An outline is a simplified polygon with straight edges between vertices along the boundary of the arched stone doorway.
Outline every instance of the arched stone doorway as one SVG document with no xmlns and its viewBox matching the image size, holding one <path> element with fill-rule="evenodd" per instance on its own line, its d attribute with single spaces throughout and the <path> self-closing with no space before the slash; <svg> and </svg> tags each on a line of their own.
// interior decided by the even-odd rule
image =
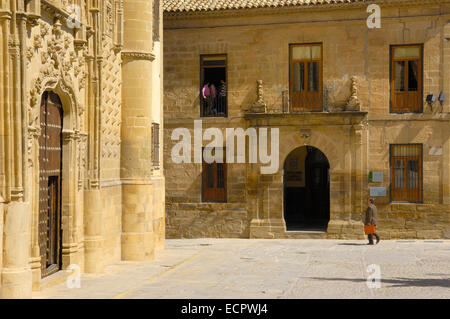
<svg viewBox="0 0 450 319">
<path fill-rule="evenodd" d="M 62 262 L 61 221 L 61 199 L 62 177 L 62 140 L 63 118 L 63 110 L 61 101 L 58 95 L 51 91 L 47 91 L 42 94 L 40 112 L 40 127 L 41 133 L 39 139 L 39 223 L 38 227 L 39 239 L 39 246 L 41 261 L 41 276 L 45 277 L 61 269 Z"/>
<path fill-rule="evenodd" d="M 302 146 L 292 151 L 287 157 L 284 164 L 284 214 L 287 230 L 326 231 L 327 226 L 330 219 L 330 180 L 329 173 L 330 167 L 328 159 L 323 152 L 316 148 L 311 146 Z"/>
</svg>

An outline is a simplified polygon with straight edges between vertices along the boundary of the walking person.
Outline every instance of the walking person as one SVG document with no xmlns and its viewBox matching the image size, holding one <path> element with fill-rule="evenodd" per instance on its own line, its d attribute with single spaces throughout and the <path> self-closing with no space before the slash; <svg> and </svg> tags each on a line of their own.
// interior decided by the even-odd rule
<svg viewBox="0 0 450 319">
<path fill-rule="evenodd" d="M 204 115 L 207 115 L 210 111 L 211 107 L 210 90 L 209 86 L 209 82 L 205 82 L 205 83 L 202 89 L 203 105 L 203 111 Z"/>
<path fill-rule="evenodd" d="M 376 240 L 376 244 L 378 244 L 380 240 L 380 237 L 376 234 L 377 214 L 377 209 L 374 203 L 374 199 L 369 197 L 368 202 L 368 207 L 365 214 L 365 219 L 364 223 L 365 227 L 365 232 L 368 236 L 369 241 L 368 245 L 373 245 L 373 236 L 375 236 Z"/>
</svg>

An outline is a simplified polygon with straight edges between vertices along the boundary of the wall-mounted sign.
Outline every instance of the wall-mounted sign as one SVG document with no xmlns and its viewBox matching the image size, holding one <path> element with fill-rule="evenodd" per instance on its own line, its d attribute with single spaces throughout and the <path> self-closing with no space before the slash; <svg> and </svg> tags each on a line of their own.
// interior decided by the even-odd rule
<svg viewBox="0 0 450 319">
<path fill-rule="evenodd" d="M 443 154 L 443 150 L 442 147 L 430 147 L 429 151 L 429 155 L 431 155 L 438 156 Z"/>
<path fill-rule="evenodd" d="M 369 181 L 372 182 L 383 182 L 383 172 L 371 172 L 373 171 L 369 172 Z"/>
<path fill-rule="evenodd" d="M 386 197 L 387 195 L 387 191 L 386 187 L 370 187 L 370 196 L 373 197 Z"/>
</svg>

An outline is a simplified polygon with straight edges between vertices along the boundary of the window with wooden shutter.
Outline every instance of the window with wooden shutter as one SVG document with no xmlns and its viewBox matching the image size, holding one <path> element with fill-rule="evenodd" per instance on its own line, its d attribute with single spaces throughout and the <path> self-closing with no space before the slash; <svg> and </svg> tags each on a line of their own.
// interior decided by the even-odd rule
<svg viewBox="0 0 450 319">
<path fill-rule="evenodd" d="M 423 111 L 422 77 L 422 56 L 423 54 L 422 45 L 408 45 L 404 46 L 391 46 L 391 112 L 396 113 L 414 112 L 419 113 Z"/>
<path fill-rule="evenodd" d="M 390 150 L 391 180 L 391 201 L 412 202 L 422 202 L 422 144 L 406 144 L 404 145 L 391 145 Z"/>
<path fill-rule="evenodd" d="M 293 112 L 316 111 L 323 111 L 322 98 L 322 44 L 296 44 L 294 45 L 290 45 L 290 111 Z"/>
<path fill-rule="evenodd" d="M 203 202 L 226 202 L 227 198 L 227 172 L 225 160 L 225 149 L 219 150 L 224 153 L 223 158 L 223 163 L 206 163 L 203 158 L 202 171 L 202 198 Z"/>
</svg>

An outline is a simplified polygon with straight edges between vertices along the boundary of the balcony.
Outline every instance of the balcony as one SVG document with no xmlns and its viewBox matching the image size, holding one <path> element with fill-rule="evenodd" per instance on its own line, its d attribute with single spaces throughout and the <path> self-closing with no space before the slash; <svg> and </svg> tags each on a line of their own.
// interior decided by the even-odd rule
<svg viewBox="0 0 450 319">
<path fill-rule="evenodd" d="M 205 98 L 201 97 L 201 117 L 227 117 L 227 97 L 225 96 L 217 96 L 213 98 L 209 97 Z"/>
</svg>

